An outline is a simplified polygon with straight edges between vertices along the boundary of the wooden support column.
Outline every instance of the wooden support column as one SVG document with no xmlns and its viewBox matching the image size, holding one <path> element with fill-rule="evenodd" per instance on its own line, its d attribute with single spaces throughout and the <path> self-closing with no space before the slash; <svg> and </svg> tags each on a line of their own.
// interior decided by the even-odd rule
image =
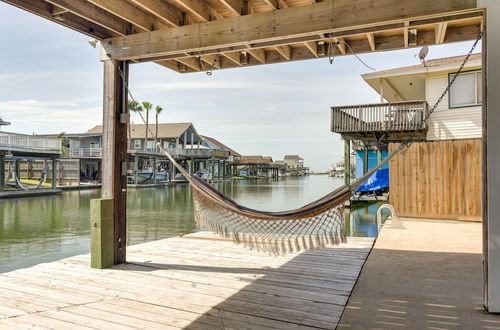
<svg viewBox="0 0 500 330">
<path fill-rule="evenodd" d="M 20 180 L 21 180 L 20 173 L 20 161 L 19 159 L 15 159 L 14 162 L 14 171 L 16 175 L 16 177 Z"/>
<path fill-rule="evenodd" d="M 350 140 L 344 140 L 344 184 L 349 186 L 350 182 L 350 156 L 351 148 L 350 144 Z"/>
<path fill-rule="evenodd" d="M 134 157 L 134 184 L 138 184 L 138 180 L 139 162 L 139 158 L 136 154 Z"/>
<path fill-rule="evenodd" d="M 156 178 L 157 170 L 157 159 L 155 156 L 153 159 L 153 183 L 155 186 L 157 182 Z"/>
<path fill-rule="evenodd" d="M 365 146 L 363 150 L 363 175 L 367 173 L 369 168 L 368 165 L 369 158 L 368 156 L 369 150 L 367 146 Z"/>
<path fill-rule="evenodd" d="M 5 155 L 1 154 L 0 155 L 0 191 L 3 191 L 5 186 Z"/>
<path fill-rule="evenodd" d="M 51 163 L 51 187 L 52 189 L 56 189 L 57 185 L 56 171 L 57 167 L 57 163 L 55 158 L 52 158 Z"/>
<path fill-rule="evenodd" d="M 104 239 L 113 239 L 113 256 L 114 264 L 120 264 L 126 262 L 126 186 L 127 182 L 126 178 L 127 162 L 127 128 L 128 118 L 127 99 L 128 63 L 104 58 L 104 92 L 103 115 L 103 142 L 102 169 L 103 173 L 102 182 L 102 199 L 113 199 L 113 236 Z M 123 80 L 120 74 L 120 71 L 123 75 Z"/>
<path fill-rule="evenodd" d="M 498 144 L 500 140 L 500 98 L 500 77 L 498 73 L 500 69 L 500 30 L 500 2 L 496 0 L 479 0 L 477 6 L 487 8 L 484 19 L 486 30 L 482 43 L 483 49 L 482 53 L 483 81 L 483 106 L 482 110 L 483 118 L 483 246 L 484 270 L 483 274 L 484 288 L 484 305 L 489 312 L 500 313 L 500 205 L 499 201 L 500 191 L 500 154 Z"/>
</svg>

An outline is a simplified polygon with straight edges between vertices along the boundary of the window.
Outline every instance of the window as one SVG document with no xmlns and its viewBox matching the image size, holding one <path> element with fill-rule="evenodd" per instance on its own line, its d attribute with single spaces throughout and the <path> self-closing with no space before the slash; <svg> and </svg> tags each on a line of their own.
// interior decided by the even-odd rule
<svg viewBox="0 0 500 330">
<path fill-rule="evenodd" d="M 147 148 L 146 146 L 147 151 L 154 151 L 155 147 L 155 142 L 153 141 L 148 140 L 147 143 Z"/>
<path fill-rule="evenodd" d="M 472 71 L 470 72 L 464 72 L 459 74 L 454 83 L 450 88 L 449 103 L 449 108 L 463 107 L 470 106 L 480 105 L 482 101 L 482 71 Z M 450 73 L 449 76 L 449 81 L 453 79 L 454 73 Z"/>
<path fill-rule="evenodd" d="M 141 149 L 141 140 L 134 140 L 134 149 Z"/>
</svg>

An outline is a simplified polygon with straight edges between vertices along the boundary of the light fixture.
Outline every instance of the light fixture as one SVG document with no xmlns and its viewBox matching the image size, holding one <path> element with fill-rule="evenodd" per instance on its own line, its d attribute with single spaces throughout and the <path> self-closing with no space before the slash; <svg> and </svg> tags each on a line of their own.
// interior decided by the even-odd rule
<svg viewBox="0 0 500 330">
<path fill-rule="evenodd" d="M 91 40 L 88 41 L 88 42 L 90 45 L 91 46 L 94 48 L 96 48 L 97 43 L 99 43 L 99 40 L 95 39 Z"/>
</svg>

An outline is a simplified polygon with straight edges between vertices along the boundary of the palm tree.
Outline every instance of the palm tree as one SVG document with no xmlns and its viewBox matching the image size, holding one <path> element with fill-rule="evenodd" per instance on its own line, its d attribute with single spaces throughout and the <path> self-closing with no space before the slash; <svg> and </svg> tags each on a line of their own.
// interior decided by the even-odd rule
<svg viewBox="0 0 500 330">
<path fill-rule="evenodd" d="M 149 120 L 149 111 L 152 109 L 153 105 L 153 104 L 147 101 L 143 101 L 142 104 L 142 105 L 146 111 L 146 115 L 145 132 L 145 143 L 144 150 L 147 150 L 148 132 Z"/>
<path fill-rule="evenodd" d="M 142 107 L 137 101 L 129 100 L 128 103 L 128 108 L 129 112 L 133 112 L 135 113 L 140 112 L 143 110 Z M 128 124 L 129 140 L 129 148 L 132 149 L 132 146 L 130 145 L 132 140 L 131 131 L 131 124 L 130 119 Z"/>
<path fill-rule="evenodd" d="M 160 106 L 158 104 L 155 108 L 155 127 L 155 149 L 158 139 L 158 119 L 159 115 L 163 110 L 164 109 Z"/>
</svg>

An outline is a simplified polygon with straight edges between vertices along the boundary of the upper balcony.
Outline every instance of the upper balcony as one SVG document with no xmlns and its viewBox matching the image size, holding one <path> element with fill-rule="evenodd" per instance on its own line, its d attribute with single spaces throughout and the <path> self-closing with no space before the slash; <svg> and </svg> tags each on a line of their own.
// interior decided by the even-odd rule
<svg viewBox="0 0 500 330">
<path fill-rule="evenodd" d="M 184 148 L 168 148 L 167 151 L 169 154 L 175 157 L 188 158 L 214 158 L 227 159 L 229 156 L 229 152 L 224 150 L 199 148 L 201 149 L 192 148 L 194 149 Z M 71 158 L 102 158 L 102 148 L 70 148 L 68 151 L 68 156 Z M 129 150 L 129 153 L 132 154 L 153 155 L 152 156 L 162 154 L 158 151 L 153 151 L 151 148 L 145 151 L 141 150 Z"/>
<path fill-rule="evenodd" d="M 3 151 L 22 156 L 59 156 L 61 153 L 61 141 L 55 138 L 49 138 L 15 133 L 7 132 L 0 132 L 0 151 Z"/>
<path fill-rule="evenodd" d="M 331 126 L 331 131 L 337 133 L 342 134 L 343 139 L 354 140 L 375 140 L 382 137 L 386 140 L 402 140 L 414 134 L 417 139 L 425 138 L 425 134 L 427 130 L 427 125 L 424 119 L 427 115 L 429 111 L 427 101 L 406 101 L 402 102 L 357 105 L 341 106 L 332 107 Z"/>
</svg>

